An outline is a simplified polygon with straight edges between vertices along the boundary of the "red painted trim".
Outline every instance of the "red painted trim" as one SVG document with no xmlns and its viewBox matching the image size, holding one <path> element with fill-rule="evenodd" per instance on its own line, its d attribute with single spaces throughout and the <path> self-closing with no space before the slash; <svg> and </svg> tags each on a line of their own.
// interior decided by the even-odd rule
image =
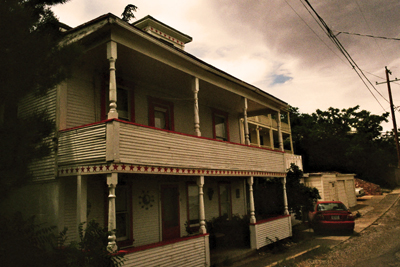
<svg viewBox="0 0 400 267">
<path fill-rule="evenodd" d="M 103 120 L 101 121 L 88 124 L 78 126 L 74 127 L 61 130 L 58 131 L 60 132 L 67 132 L 73 130 L 84 128 L 100 124 L 104 124 L 112 121 L 116 119 L 106 119 L 108 120 Z M 123 120 L 119 120 L 117 121 L 124 122 Z"/>
<path fill-rule="evenodd" d="M 226 141 L 218 140 L 211 138 L 199 136 L 178 132 L 177 132 L 170 130 L 161 129 L 151 126 L 144 125 L 132 122 L 130 122 L 118 119 L 107 119 L 109 120 L 104 120 L 102 121 L 84 125 L 79 126 L 62 130 L 58 131 L 61 132 L 66 132 L 72 130 L 74 130 L 91 126 L 103 123 L 107 123 L 113 121 L 117 121 L 122 123 L 129 124 L 137 126 L 156 130 L 161 131 L 169 132 L 170 133 L 177 134 L 185 136 L 213 141 L 218 142 L 229 143 L 229 144 L 242 146 L 249 147 L 255 149 L 259 149 L 266 150 L 278 153 L 288 153 L 284 151 L 275 150 L 267 148 L 261 147 L 257 147 L 249 145 L 231 142 Z"/>
<path fill-rule="evenodd" d="M 179 202 L 180 196 L 179 196 L 180 194 L 179 185 L 177 184 L 162 184 L 161 187 L 161 211 L 162 215 L 161 220 L 162 226 L 161 224 L 162 230 L 162 236 L 163 242 L 165 237 L 164 224 L 164 220 L 165 216 L 164 211 L 164 207 L 165 203 L 163 202 L 164 196 L 164 189 L 167 188 L 176 188 L 176 189 L 178 193 L 177 201 L 178 211 L 178 227 L 177 229 L 180 237 L 180 230 L 181 226 L 180 219 L 180 200 Z M 169 240 L 164 240 L 167 241 Z"/>
<path fill-rule="evenodd" d="M 120 250 L 120 253 L 124 253 L 128 254 L 136 252 L 154 248 L 172 244 L 181 242 L 193 239 L 204 237 L 210 235 L 207 233 L 205 234 L 201 234 L 193 236 L 180 238 L 171 240 L 154 243 L 137 247 Z"/>
<path fill-rule="evenodd" d="M 292 215 L 282 215 L 274 217 L 267 219 L 258 221 L 255 223 L 250 223 L 250 225 L 256 225 L 261 224 L 272 221 L 280 219 L 287 217 L 289 217 Z"/>
</svg>

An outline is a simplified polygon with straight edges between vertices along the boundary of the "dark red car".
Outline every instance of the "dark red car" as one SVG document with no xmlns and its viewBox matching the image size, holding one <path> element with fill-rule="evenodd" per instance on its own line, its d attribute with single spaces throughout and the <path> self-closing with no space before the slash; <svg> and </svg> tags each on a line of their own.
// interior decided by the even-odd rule
<svg viewBox="0 0 400 267">
<path fill-rule="evenodd" d="M 311 227 L 315 233 L 319 233 L 323 231 L 342 230 L 351 233 L 354 231 L 354 224 L 355 226 L 354 218 L 352 214 L 342 202 L 338 201 L 320 201 L 315 203 L 313 210 L 309 212 L 309 223 Z"/>
</svg>

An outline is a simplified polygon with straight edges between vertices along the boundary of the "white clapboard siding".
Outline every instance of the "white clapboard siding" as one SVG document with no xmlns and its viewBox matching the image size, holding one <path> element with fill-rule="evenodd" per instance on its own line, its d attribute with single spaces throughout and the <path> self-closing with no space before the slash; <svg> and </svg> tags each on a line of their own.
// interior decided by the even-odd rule
<svg viewBox="0 0 400 267">
<path fill-rule="evenodd" d="M 147 249 L 135 252 L 125 255 L 124 267 L 136 266 L 147 267 L 160 267 L 193 266 L 206 266 L 208 250 L 207 241 L 208 243 L 208 237 L 204 236 L 200 236 L 200 237 L 165 245 Z"/>
<path fill-rule="evenodd" d="M 252 248 L 254 249 L 258 249 L 272 243 L 277 241 L 282 240 L 292 235 L 291 222 L 291 216 L 286 216 L 284 217 L 262 223 L 258 223 L 254 225 L 250 225 L 251 240 Z"/>
<path fill-rule="evenodd" d="M 356 197 L 355 192 L 354 178 L 346 180 L 345 181 L 345 185 L 346 193 L 348 200 L 348 207 L 353 207 L 357 205 L 357 201 Z"/>
<path fill-rule="evenodd" d="M 24 117 L 28 116 L 36 112 L 47 111 L 50 119 L 55 121 L 56 113 L 56 88 L 49 90 L 47 94 L 43 96 L 36 96 L 32 94 L 27 95 L 19 104 L 18 109 L 19 116 Z M 31 163 L 30 168 L 31 171 L 35 180 L 47 180 L 55 178 L 55 153 L 52 149 L 51 154 L 41 160 L 37 160 Z M 51 135 L 50 137 L 44 140 L 52 146 L 53 144 L 52 140 L 54 135 Z"/>
<path fill-rule="evenodd" d="M 122 162 L 137 164 L 159 165 L 168 166 L 192 168 L 203 168 L 229 170 L 248 170 L 252 171 L 285 172 L 284 153 L 271 151 L 269 150 L 216 141 L 163 131 L 129 124 L 120 123 L 120 158 Z"/>
<path fill-rule="evenodd" d="M 67 108 L 66 127 L 69 128 L 91 123 L 96 121 L 95 106 L 96 106 L 93 85 L 93 83 L 90 77 L 84 76 L 81 71 L 74 79 L 70 79 L 68 83 L 67 98 Z"/>
<path fill-rule="evenodd" d="M 288 153 L 285 153 L 285 155 L 286 169 L 290 169 L 291 164 L 293 163 L 298 166 L 300 170 L 303 170 L 302 157 L 301 155 L 296 155 Z"/>
<path fill-rule="evenodd" d="M 346 207 L 349 207 L 349 205 L 345 188 L 345 181 L 343 180 L 338 180 L 337 182 L 337 186 L 339 201 L 340 201 L 346 205 Z"/>
<path fill-rule="evenodd" d="M 78 233 L 78 227 L 76 217 L 77 219 L 77 196 L 76 179 L 65 179 L 64 182 L 64 191 L 65 189 L 64 196 L 64 225 L 67 229 L 67 237 L 65 245 L 67 245 L 73 241 L 77 241 Z"/>
<path fill-rule="evenodd" d="M 106 153 L 106 124 L 96 124 L 90 126 L 74 129 L 60 133 L 58 152 L 58 163 L 59 165 L 94 162 L 104 162 Z"/>
</svg>

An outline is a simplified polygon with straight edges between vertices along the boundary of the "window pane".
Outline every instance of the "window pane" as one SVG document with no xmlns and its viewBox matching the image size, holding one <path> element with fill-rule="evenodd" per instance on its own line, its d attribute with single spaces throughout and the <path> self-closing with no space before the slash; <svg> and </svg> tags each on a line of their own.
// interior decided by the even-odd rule
<svg viewBox="0 0 400 267">
<path fill-rule="evenodd" d="M 121 186 L 121 185 L 116 187 L 116 211 L 119 212 L 123 211 L 127 211 L 127 190 L 126 186 Z"/>
<path fill-rule="evenodd" d="M 117 108 L 118 114 L 120 119 L 127 120 L 129 120 L 129 112 L 128 91 L 124 89 L 118 88 L 117 91 Z"/>
<path fill-rule="evenodd" d="M 226 129 L 225 118 L 220 116 L 215 115 L 215 127 L 216 139 L 223 140 L 227 140 L 226 135 Z"/>
<path fill-rule="evenodd" d="M 188 185 L 188 202 L 189 218 L 189 222 L 190 224 L 194 224 L 199 223 L 199 201 L 198 186 L 196 185 Z"/>
<path fill-rule="evenodd" d="M 164 129 L 166 129 L 166 116 L 167 116 L 166 112 L 157 110 L 155 110 L 154 113 L 154 121 L 155 125 L 153 125 L 157 128 Z"/>
<path fill-rule="evenodd" d="M 115 202 L 116 208 L 116 236 L 119 240 L 123 240 L 128 238 L 129 221 L 128 202 L 128 193 L 127 186 L 123 185 L 120 185 L 116 187 L 115 195 L 116 194 Z"/>
<path fill-rule="evenodd" d="M 220 202 L 220 212 L 221 216 L 228 216 L 228 218 L 231 218 L 231 202 L 230 204 L 231 198 L 230 185 L 228 184 L 222 184 L 219 186 Z"/>
<path fill-rule="evenodd" d="M 117 213 L 116 216 L 116 237 L 119 238 L 124 237 L 128 237 L 127 227 L 128 219 L 127 213 Z"/>
</svg>

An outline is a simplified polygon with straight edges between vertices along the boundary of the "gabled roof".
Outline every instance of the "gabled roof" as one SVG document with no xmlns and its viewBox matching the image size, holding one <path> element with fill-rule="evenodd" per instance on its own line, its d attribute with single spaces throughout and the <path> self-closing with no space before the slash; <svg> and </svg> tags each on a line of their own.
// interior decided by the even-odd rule
<svg viewBox="0 0 400 267">
<path fill-rule="evenodd" d="M 134 26 L 142 30 L 149 26 L 157 29 L 181 41 L 186 44 L 192 41 L 192 37 L 181 32 L 163 23 L 149 15 L 131 24 Z"/>
</svg>

